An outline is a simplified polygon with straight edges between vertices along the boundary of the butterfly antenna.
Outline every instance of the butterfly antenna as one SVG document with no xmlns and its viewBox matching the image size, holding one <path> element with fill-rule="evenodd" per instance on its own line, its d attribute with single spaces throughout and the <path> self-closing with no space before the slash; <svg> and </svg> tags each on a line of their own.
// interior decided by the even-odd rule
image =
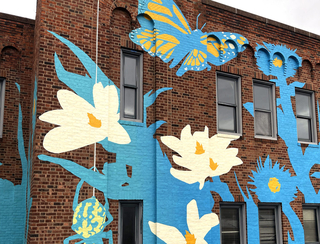
<svg viewBox="0 0 320 244">
<path fill-rule="evenodd" d="M 198 19 L 201 14 L 200 12 L 197 17 L 196 25 L 196 29 L 198 29 Z"/>
<path fill-rule="evenodd" d="M 205 27 L 206 23 L 202 26 L 201 30 Z"/>
</svg>

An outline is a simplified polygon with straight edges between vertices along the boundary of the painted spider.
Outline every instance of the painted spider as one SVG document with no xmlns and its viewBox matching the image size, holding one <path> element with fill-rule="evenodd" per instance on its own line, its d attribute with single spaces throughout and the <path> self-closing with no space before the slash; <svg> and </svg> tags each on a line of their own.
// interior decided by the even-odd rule
<svg viewBox="0 0 320 244">
<path fill-rule="evenodd" d="M 110 230 L 106 232 L 103 231 L 105 227 L 113 221 L 113 217 L 109 212 L 109 206 L 107 198 L 104 207 L 94 196 L 90 198 L 85 200 L 78 204 L 79 192 L 85 180 L 81 180 L 77 185 L 76 192 L 73 203 L 73 210 L 74 212 L 72 228 L 77 234 L 76 234 L 65 239 L 63 243 L 68 244 L 72 240 L 79 239 L 83 239 L 75 244 L 79 244 L 81 243 L 88 244 L 103 244 L 103 239 L 109 239 L 109 244 L 113 244 L 112 231 Z M 106 221 L 106 216 L 108 220 Z"/>
</svg>

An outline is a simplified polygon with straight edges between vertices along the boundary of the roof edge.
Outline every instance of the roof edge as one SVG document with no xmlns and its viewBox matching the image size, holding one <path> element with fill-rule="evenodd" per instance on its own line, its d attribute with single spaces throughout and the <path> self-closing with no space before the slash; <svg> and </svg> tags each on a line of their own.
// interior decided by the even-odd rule
<svg viewBox="0 0 320 244">
<path fill-rule="evenodd" d="M 4 19 L 18 22 L 32 25 L 35 25 L 35 20 L 30 19 L 22 17 L 17 16 L 4 13 L 0 12 L 0 19 Z"/>
<path fill-rule="evenodd" d="M 313 38 L 320 40 L 320 35 L 315 34 L 295 27 L 288 25 L 263 17 L 232 7 L 219 3 L 215 2 L 212 0 L 202 0 L 202 3 L 208 5 L 233 13 L 262 22 L 268 24 L 281 28 L 300 34 Z"/>
</svg>

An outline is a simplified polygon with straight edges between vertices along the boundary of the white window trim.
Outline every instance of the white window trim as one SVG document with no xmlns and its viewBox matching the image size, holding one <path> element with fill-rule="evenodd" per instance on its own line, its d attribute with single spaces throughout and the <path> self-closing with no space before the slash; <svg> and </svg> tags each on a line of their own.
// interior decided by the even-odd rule
<svg viewBox="0 0 320 244">
<path fill-rule="evenodd" d="M 135 50 L 126 49 L 122 48 L 121 51 L 121 59 L 120 80 L 120 119 L 123 120 L 137 122 L 143 122 L 143 53 Z M 124 117 L 124 99 L 125 99 L 124 95 L 124 91 L 123 70 L 124 66 L 123 68 L 124 63 L 123 62 L 124 58 L 123 58 L 125 55 L 132 56 L 139 58 L 139 77 L 140 75 L 137 86 L 138 87 L 137 96 L 137 118 L 133 119 L 134 118 L 130 118 Z"/>
<path fill-rule="evenodd" d="M 4 111 L 5 95 L 5 86 L 6 80 L 4 78 L 0 78 L 0 89 L 1 87 L 0 92 L 0 138 L 4 137 L 3 136 L 3 131 L 4 115 Z"/>
<path fill-rule="evenodd" d="M 238 136 L 242 136 L 242 112 L 241 93 L 241 77 L 239 76 L 227 73 L 220 72 L 216 72 L 216 117 L 217 133 L 234 135 Z M 219 116 L 218 109 L 219 105 L 218 94 L 218 78 L 219 76 L 223 76 L 236 79 L 237 85 L 237 95 L 236 102 L 237 100 L 236 115 L 236 120 L 237 131 L 236 133 L 225 131 L 223 131 L 219 130 Z"/>
<path fill-rule="evenodd" d="M 320 215 L 319 217 L 320 211 L 320 205 L 318 204 L 303 204 L 303 209 L 312 209 L 316 210 L 316 214 L 317 228 L 318 239 L 319 241 L 317 242 L 313 242 L 313 244 L 319 244 L 320 242 Z M 307 244 L 311 244 L 310 242 Z"/>
<path fill-rule="evenodd" d="M 275 90 L 275 83 L 267 81 L 258 80 L 254 79 L 253 82 L 253 87 L 255 83 L 271 87 L 271 108 L 272 106 L 271 115 L 271 122 L 272 136 L 267 136 L 257 135 L 256 132 L 256 126 L 254 125 L 254 132 L 255 138 L 261 139 L 276 140 L 277 140 L 277 111 L 276 107 Z M 256 109 L 255 108 L 255 103 L 254 106 L 254 122 L 255 124 L 255 113 Z M 253 99 L 255 95 L 255 94 L 253 91 Z"/>
<path fill-rule="evenodd" d="M 239 210 L 239 228 L 240 240 L 240 244 L 245 244 L 246 242 L 246 208 L 245 203 L 227 202 L 221 202 L 220 205 L 220 212 L 224 207 L 224 209 L 231 208 L 238 208 Z M 221 224 L 220 226 L 220 238 L 222 244 L 222 235 Z M 222 220 L 221 219 L 221 213 L 220 216 L 220 224 Z"/>
<path fill-rule="evenodd" d="M 300 141 L 298 138 L 298 128 L 297 131 L 297 135 L 298 143 L 305 144 L 310 144 L 317 145 L 318 143 L 317 133 L 316 122 L 315 103 L 315 98 L 314 91 L 304 89 L 300 89 L 296 88 L 295 93 L 306 94 L 312 95 L 311 96 L 311 109 L 312 113 L 311 124 L 311 132 L 312 140 L 311 142 L 305 141 Z M 296 119 L 298 118 L 297 115 L 297 111 L 296 114 Z"/>
<path fill-rule="evenodd" d="M 281 216 L 282 212 L 281 207 L 281 203 L 262 203 L 258 205 L 259 212 L 261 208 L 262 209 L 269 209 L 273 208 L 275 211 L 275 222 L 276 240 L 276 244 L 281 244 L 283 243 L 282 232 L 282 225 Z M 259 214 L 259 239 L 260 237 L 260 212 Z M 261 244 L 261 239 L 260 242 Z"/>
<path fill-rule="evenodd" d="M 122 229 L 123 223 L 122 203 L 123 204 L 137 204 L 138 206 L 138 220 L 139 226 L 135 228 L 139 228 L 135 230 L 140 232 L 136 236 L 135 244 L 142 244 L 143 242 L 143 201 L 141 200 L 119 200 L 119 210 L 118 233 L 118 243 L 121 244 L 122 244 L 122 233 L 123 227 Z"/>
</svg>

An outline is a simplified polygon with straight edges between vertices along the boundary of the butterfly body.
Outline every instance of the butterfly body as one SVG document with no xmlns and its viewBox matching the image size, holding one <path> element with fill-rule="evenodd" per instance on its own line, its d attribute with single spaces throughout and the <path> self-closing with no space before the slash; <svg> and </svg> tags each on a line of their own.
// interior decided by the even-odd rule
<svg viewBox="0 0 320 244">
<path fill-rule="evenodd" d="M 245 38 L 238 34 L 234 33 L 215 32 L 207 33 L 199 29 L 191 30 L 190 26 L 181 11 L 172 0 L 144 0 L 139 2 L 139 14 L 137 18 L 142 27 L 134 30 L 130 33 L 130 37 L 133 42 L 139 45 L 152 56 L 157 56 L 166 63 L 171 62 L 169 67 L 173 68 L 182 61 L 181 65 L 177 72 L 177 76 L 181 76 L 186 72 L 190 70 L 199 71 L 206 69 L 212 69 L 208 62 L 216 65 L 220 65 L 228 61 L 237 55 L 239 50 L 244 51 L 243 46 L 249 43 Z M 240 40 L 237 44 L 236 39 Z"/>
</svg>

